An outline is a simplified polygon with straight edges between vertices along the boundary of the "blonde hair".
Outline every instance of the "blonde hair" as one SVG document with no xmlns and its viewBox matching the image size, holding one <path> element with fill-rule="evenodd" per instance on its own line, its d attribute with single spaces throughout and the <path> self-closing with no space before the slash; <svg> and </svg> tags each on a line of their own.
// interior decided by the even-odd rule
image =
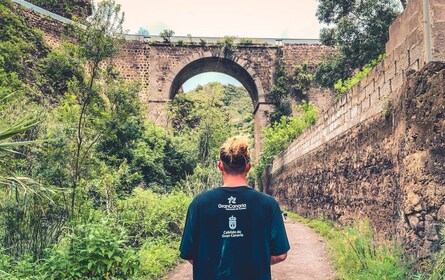
<svg viewBox="0 0 445 280">
<path fill-rule="evenodd" d="M 223 163 L 225 170 L 229 173 L 239 174 L 244 172 L 248 163 L 250 162 L 249 139 L 244 136 L 234 136 L 225 141 L 220 148 L 220 159 Z"/>
</svg>

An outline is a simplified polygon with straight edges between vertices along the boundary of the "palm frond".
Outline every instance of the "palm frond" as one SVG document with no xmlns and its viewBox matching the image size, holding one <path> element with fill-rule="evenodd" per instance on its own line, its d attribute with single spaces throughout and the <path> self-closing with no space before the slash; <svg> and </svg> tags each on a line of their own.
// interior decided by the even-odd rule
<svg viewBox="0 0 445 280">
<path fill-rule="evenodd" d="M 11 125 L 5 129 L 0 131 L 0 141 L 2 141 L 13 137 L 29 129 L 30 128 L 35 126 L 41 122 L 36 118 L 26 118 L 28 119 L 23 119 Z"/>
<path fill-rule="evenodd" d="M 18 176 L 2 177 L 0 175 L 0 185 L 8 188 L 13 187 L 20 187 L 23 195 L 31 194 L 35 194 L 39 197 L 44 198 L 48 200 L 53 203 L 54 203 L 49 194 L 56 194 L 56 190 L 52 189 L 53 188 L 44 187 L 39 183 L 30 178 L 26 177 L 16 177 Z"/>
</svg>

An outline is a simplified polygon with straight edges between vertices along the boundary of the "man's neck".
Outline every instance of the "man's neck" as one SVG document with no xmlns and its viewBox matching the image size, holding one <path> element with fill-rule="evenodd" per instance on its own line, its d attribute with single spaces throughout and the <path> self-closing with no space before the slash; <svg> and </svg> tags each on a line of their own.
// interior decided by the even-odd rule
<svg viewBox="0 0 445 280">
<path fill-rule="evenodd" d="M 247 185 L 247 181 L 246 174 L 234 175 L 228 174 L 224 174 L 223 179 L 223 186 L 226 187 L 232 187 L 245 186 Z"/>
</svg>

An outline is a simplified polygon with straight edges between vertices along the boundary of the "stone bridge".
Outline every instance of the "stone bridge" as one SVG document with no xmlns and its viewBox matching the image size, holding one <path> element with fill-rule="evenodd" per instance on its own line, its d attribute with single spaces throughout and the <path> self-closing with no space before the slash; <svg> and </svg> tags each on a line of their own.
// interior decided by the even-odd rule
<svg viewBox="0 0 445 280">
<path fill-rule="evenodd" d="M 148 108 L 149 115 L 159 124 L 167 124 L 166 109 L 165 104 L 172 100 L 186 81 L 196 75 L 207 72 L 217 72 L 226 74 L 238 80 L 248 92 L 252 100 L 252 110 L 254 114 L 255 148 L 257 154 L 261 147 L 261 128 L 268 124 L 268 116 L 274 109 L 269 100 L 269 95 L 273 82 L 273 78 L 277 59 L 281 58 L 289 71 L 292 66 L 306 62 L 314 67 L 319 62 L 322 56 L 334 49 L 318 44 L 284 44 L 280 46 L 265 44 L 238 45 L 234 51 L 226 52 L 216 44 L 208 43 L 204 45 L 197 43 L 190 43 L 182 45 L 171 43 L 154 43 L 144 42 L 142 35 L 139 40 L 128 40 L 122 49 L 117 63 L 120 71 L 125 74 L 126 79 L 140 81 L 142 85 L 141 98 Z"/>
</svg>

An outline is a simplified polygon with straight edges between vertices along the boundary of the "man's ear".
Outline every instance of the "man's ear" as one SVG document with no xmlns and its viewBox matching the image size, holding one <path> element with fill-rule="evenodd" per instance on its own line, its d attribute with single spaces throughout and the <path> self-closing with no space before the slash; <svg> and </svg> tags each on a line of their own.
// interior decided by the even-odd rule
<svg viewBox="0 0 445 280">
<path fill-rule="evenodd" d="M 218 161 L 218 168 L 221 172 L 222 171 L 224 170 L 222 161 Z"/>
<path fill-rule="evenodd" d="M 244 172 L 248 173 L 250 171 L 251 167 L 252 167 L 250 161 L 246 166 L 246 171 Z"/>
</svg>

